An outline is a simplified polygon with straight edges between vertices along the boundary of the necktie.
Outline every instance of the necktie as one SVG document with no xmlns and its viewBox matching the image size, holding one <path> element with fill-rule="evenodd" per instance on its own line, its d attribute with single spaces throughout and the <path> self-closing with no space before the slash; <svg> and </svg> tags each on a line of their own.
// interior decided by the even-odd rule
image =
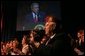
<svg viewBox="0 0 85 56">
<path fill-rule="evenodd" d="M 39 16 L 35 15 L 35 22 L 38 22 L 38 17 Z"/>
</svg>

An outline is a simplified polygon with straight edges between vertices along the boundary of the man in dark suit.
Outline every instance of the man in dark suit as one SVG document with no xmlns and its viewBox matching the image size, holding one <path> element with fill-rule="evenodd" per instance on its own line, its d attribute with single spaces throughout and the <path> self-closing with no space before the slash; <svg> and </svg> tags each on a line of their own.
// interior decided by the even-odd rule
<svg viewBox="0 0 85 56">
<path fill-rule="evenodd" d="M 36 25 L 41 23 L 41 25 L 44 21 L 45 17 L 45 13 L 39 10 L 39 4 L 37 3 L 32 3 L 31 6 L 31 12 L 26 15 L 24 21 L 23 20 L 25 28 L 28 27 L 26 28 L 30 27 L 28 28 L 31 29 Z M 30 24 L 32 26 L 29 27 Z"/>
<path fill-rule="evenodd" d="M 44 30 L 45 30 L 45 33 L 48 38 L 47 37 L 48 40 L 44 42 L 46 43 L 41 44 L 38 50 L 36 51 L 38 51 L 37 54 L 38 55 L 51 55 L 51 56 L 55 55 L 62 56 L 60 55 L 66 56 L 70 56 L 71 54 L 71 50 L 69 45 L 71 44 L 67 43 L 66 35 L 63 33 L 54 33 L 56 32 L 55 28 L 56 30 L 57 24 L 54 22 L 46 22 Z"/>
</svg>

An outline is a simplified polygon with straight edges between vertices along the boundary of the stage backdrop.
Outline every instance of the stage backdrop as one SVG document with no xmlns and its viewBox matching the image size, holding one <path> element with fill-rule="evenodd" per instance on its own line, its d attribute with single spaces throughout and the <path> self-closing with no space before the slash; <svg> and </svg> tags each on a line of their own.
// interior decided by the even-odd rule
<svg viewBox="0 0 85 56">
<path fill-rule="evenodd" d="M 31 30 L 37 27 L 40 27 L 38 28 L 42 29 L 44 25 L 44 22 L 32 23 L 34 22 L 26 22 L 27 20 L 26 19 L 26 15 L 30 13 L 31 12 L 30 8 L 31 10 L 30 6 L 32 2 L 35 2 L 33 1 L 19 1 L 17 4 L 17 21 L 16 30 L 19 31 L 24 31 Z M 60 1 L 36 1 L 39 3 L 40 7 L 40 11 L 46 12 L 45 13 L 45 15 L 52 14 L 58 17 L 59 20 L 61 20 L 61 12 Z M 29 18 L 28 17 L 28 19 L 29 19 Z M 45 18 L 44 17 L 44 19 L 45 19 Z"/>
</svg>

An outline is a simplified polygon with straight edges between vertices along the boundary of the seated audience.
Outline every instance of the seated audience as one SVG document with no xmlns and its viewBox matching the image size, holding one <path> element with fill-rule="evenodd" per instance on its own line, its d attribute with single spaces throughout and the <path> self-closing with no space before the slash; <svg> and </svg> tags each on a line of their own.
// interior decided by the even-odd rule
<svg viewBox="0 0 85 56">
<path fill-rule="evenodd" d="M 17 52 L 20 50 L 16 47 L 18 47 L 18 43 L 17 42 L 19 41 L 13 40 L 13 47 L 11 51 L 10 50 L 11 55 L 19 55 L 19 53 Z"/>
<path fill-rule="evenodd" d="M 22 39 L 22 55 L 31 55 L 29 51 L 28 39 L 26 35 L 24 35 Z"/>
</svg>

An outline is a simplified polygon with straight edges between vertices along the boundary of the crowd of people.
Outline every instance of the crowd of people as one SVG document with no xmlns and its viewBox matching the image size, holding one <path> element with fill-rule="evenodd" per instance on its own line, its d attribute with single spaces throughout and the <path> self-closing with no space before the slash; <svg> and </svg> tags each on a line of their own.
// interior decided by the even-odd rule
<svg viewBox="0 0 85 56">
<path fill-rule="evenodd" d="M 25 21 L 25 25 L 26 25 L 30 24 L 27 22 L 35 23 L 39 22 L 43 22 L 44 20 L 43 18 L 45 18 L 45 19 L 45 23 L 44 27 L 43 34 L 42 33 L 41 35 L 37 32 L 41 30 L 36 29 L 30 30 L 30 34 L 26 35 L 24 34 L 22 37 L 21 42 L 17 40 L 19 39 L 15 38 L 8 41 L 4 42 L 1 41 L 1 55 L 31 55 L 36 56 L 41 55 L 45 56 L 44 55 L 48 56 L 52 55 L 50 56 L 73 56 L 84 55 L 84 29 L 77 30 L 79 31 L 75 33 L 77 34 L 75 34 L 77 38 L 75 39 L 74 39 L 70 36 L 71 35 L 67 33 L 67 35 L 65 32 L 61 31 L 59 22 L 55 16 L 50 16 L 52 15 L 47 16 L 46 19 L 44 14 L 43 12 L 39 12 L 39 4 L 37 3 L 33 3 L 31 6 L 31 8 L 32 12 L 30 14 L 26 15 L 26 20 L 23 21 Z"/>
<path fill-rule="evenodd" d="M 56 30 L 58 26 L 56 25 L 59 24 L 55 22 L 58 22 L 54 19 L 56 18 L 52 16 L 48 16 L 47 19 L 46 23 L 45 21 L 44 32 L 43 37 L 38 34 L 38 33 L 36 32 L 40 30 L 31 30 L 29 35 L 23 35 L 22 40 L 20 43 L 17 38 L 14 38 L 14 39 L 7 42 L 1 42 L 1 55 L 60 55 L 58 56 L 63 55 L 67 56 L 70 55 L 68 56 L 75 55 L 73 56 L 78 55 L 84 55 L 84 28 L 83 30 L 81 29 L 76 33 L 77 35 L 77 39 L 73 39 L 72 44 L 71 41 L 72 40 L 71 38 L 69 42 L 69 34 L 68 36 L 64 33 L 63 32 L 59 33 L 55 32 L 58 30 Z M 40 38 L 41 37 L 43 38 Z"/>
</svg>

